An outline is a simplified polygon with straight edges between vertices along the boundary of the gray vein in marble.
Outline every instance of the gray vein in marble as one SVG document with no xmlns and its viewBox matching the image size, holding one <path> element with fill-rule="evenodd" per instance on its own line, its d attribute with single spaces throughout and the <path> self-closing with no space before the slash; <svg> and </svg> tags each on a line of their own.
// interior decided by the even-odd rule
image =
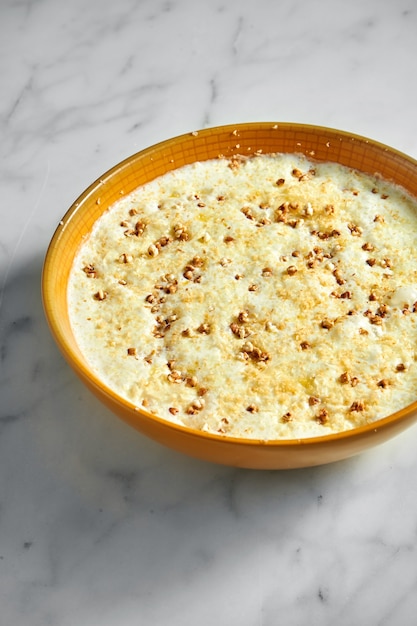
<svg viewBox="0 0 417 626">
<path fill-rule="evenodd" d="M 22 87 L 20 91 L 16 96 L 14 101 L 11 104 L 9 111 L 6 111 L 4 118 L 4 126 L 7 126 L 11 121 L 20 105 L 22 104 L 28 95 L 33 89 L 34 76 L 35 75 L 31 74 L 26 83 Z"/>
<path fill-rule="evenodd" d="M 238 56 L 239 52 L 239 43 L 242 36 L 242 33 L 244 24 L 244 20 L 242 16 L 239 16 L 235 32 L 233 36 L 232 43 L 232 49 L 234 57 Z"/>
</svg>

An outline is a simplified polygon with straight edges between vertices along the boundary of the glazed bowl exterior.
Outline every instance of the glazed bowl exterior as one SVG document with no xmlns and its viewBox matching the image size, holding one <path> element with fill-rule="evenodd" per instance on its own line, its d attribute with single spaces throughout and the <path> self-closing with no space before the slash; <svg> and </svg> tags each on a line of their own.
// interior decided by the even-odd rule
<svg viewBox="0 0 417 626">
<path fill-rule="evenodd" d="M 403 187 L 417 198 L 417 161 L 398 151 L 375 141 L 338 130 L 316 126 L 290 123 L 254 122 L 206 129 L 176 137 L 140 151 L 109 170 L 80 195 L 61 220 L 53 236 L 45 257 L 42 280 L 42 294 L 46 318 L 55 341 L 70 365 L 86 385 L 112 412 L 145 435 L 180 452 L 209 461 L 239 467 L 262 469 L 284 469 L 305 467 L 334 462 L 360 453 L 373 446 L 383 443 L 412 425 L 417 420 L 417 401 L 385 418 L 363 427 L 340 433 L 321 437 L 289 440 L 258 440 L 234 438 L 199 431 L 177 425 L 136 407 L 107 387 L 91 370 L 79 348 L 72 331 L 68 311 L 67 286 L 72 263 L 80 245 L 102 213 L 123 195 L 173 169 L 198 161 L 239 154 L 250 155 L 260 151 L 264 153 L 282 152 L 303 154 L 316 161 L 332 161 L 372 175 L 376 174 Z"/>
</svg>

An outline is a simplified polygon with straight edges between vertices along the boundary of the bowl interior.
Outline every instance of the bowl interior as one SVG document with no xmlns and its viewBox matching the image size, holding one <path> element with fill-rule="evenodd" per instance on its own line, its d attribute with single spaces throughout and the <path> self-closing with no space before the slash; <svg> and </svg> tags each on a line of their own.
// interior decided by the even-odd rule
<svg viewBox="0 0 417 626">
<path fill-rule="evenodd" d="M 142 410 L 138 411 L 107 388 L 90 372 L 74 338 L 69 321 L 67 301 L 67 284 L 74 257 L 80 245 L 102 213 L 123 195 L 169 171 L 190 163 L 225 156 L 278 152 L 302 153 L 314 160 L 336 162 L 372 175 L 377 174 L 404 187 L 417 198 L 417 162 L 398 151 L 377 142 L 341 131 L 308 125 L 266 122 L 232 125 L 198 131 L 167 140 L 133 155 L 107 172 L 80 196 L 63 217 L 54 234 L 46 255 L 43 272 L 42 291 L 45 313 L 52 333 L 59 347 L 70 364 L 92 391 L 116 413 L 132 425 L 151 437 L 180 450 L 212 461 L 248 467 L 270 468 L 299 467 L 334 461 L 355 454 L 372 445 L 382 442 L 414 422 L 417 412 L 417 403 L 371 425 L 340 434 L 305 440 L 264 442 L 240 439 L 228 440 L 221 436 L 191 431 L 171 424 Z"/>
</svg>

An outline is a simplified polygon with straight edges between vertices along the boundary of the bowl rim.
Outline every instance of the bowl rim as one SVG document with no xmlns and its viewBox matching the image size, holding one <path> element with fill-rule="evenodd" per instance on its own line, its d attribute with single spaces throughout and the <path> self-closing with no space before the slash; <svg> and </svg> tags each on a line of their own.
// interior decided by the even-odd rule
<svg viewBox="0 0 417 626">
<path fill-rule="evenodd" d="M 41 295 L 45 316 L 52 335 L 59 349 L 71 366 L 90 388 L 105 396 L 122 410 L 129 410 L 152 422 L 158 423 L 163 427 L 184 434 L 221 443 L 231 443 L 241 446 L 252 447 L 281 448 L 306 447 L 340 442 L 384 429 L 401 421 L 417 410 L 417 400 L 383 418 L 376 419 L 365 425 L 338 432 L 311 437 L 269 439 L 238 437 L 196 429 L 171 421 L 138 406 L 119 395 L 88 367 L 87 362 L 75 357 L 67 342 L 65 334 L 61 330 L 53 306 L 53 294 L 48 287 L 50 274 L 52 270 L 51 257 L 73 216 L 99 187 L 109 181 L 115 173 L 129 166 L 134 162 L 159 151 L 175 142 L 198 135 L 211 134 L 215 132 L 230 132 L 249 128 L 258 129 L 270 129 L 274 127 L 291 130 L 330 133 L 342 139 L 368 143 L 383 151 L 396 155 L 417 167 L 417 160 L 403 152 L 386 144 L 355 133 L 321 125 L 286 122 L 258 122 L 254 121 L 220 125 L 180 134 L 158 142 L 133 153 L 108 169 L 79 194 L 62 216 L 52 235 L 45 253 L 41 275 Z"/>
</svg>

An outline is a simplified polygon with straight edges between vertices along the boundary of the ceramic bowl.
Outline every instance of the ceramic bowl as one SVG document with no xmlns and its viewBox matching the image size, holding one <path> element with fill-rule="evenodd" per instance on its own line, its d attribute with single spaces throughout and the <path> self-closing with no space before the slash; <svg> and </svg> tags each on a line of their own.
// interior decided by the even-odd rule
<svg viewBox="0 0 417 626">
<path fill-rule="evenodd" d="M 140 151 L 109 170 L 80 195 L 59 223 L 48 248 L 43 268 L 42 291 L 45 312 L 53 337 L 69 364 L 93 393 L 118 416 L 147 436 L 183 453 L 209 461 L 239 467 L 266 469 L 298 468 L 334 462 L 360 453 L 397 435 L 413 424 L 417 418 L 417 402 L 385 418 L 363 427 L 333 435 L 297 440 L 274 440 L 266 441 L 231 438 L 199 431 L 173 424 L 143 410 L 139 411 L 108 388 L 93 374 L 78 347 L 71 329 L 68 312 L 67 285 L 71 266 L 79 245 L 103 212 L 124 194 L 164 173 L 187 164 L 224 155 L 278 152 L 302 153 L 318 161 L 333 161 L 372 175 L 376 173 L 404 187 L 417 197 L 417 161 L 391 148 L 370 139 L 333 129 L 303 124 L 265 122 L 239 124 L 206 129 L 176 137 Z"/>
</svg>

